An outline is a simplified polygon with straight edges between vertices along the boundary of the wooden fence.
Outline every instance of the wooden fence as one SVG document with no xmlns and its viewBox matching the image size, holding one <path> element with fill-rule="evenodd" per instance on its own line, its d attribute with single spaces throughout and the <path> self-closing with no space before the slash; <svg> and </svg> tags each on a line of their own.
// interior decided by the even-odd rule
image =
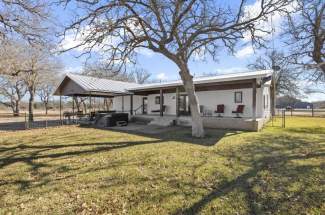
<svg viewBox="0 0 325 215">
<path fill-rule="evenodd" d="M 312 108 L 308 109 L 276 109 L 276 115 L 280 116 L 281 115 L 283 110 L 285 111 L 285 115 L 288 116 L 297 116 L 320 117 L 325 117 L 325 109 L 317 109 Z"/>
</svg>

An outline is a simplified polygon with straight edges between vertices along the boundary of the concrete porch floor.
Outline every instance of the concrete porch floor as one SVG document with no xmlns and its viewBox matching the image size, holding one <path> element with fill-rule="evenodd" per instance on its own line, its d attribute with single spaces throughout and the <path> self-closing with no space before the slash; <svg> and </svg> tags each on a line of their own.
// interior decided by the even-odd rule
<svg viewBox="0 0 325 215">
<path fill-rule="evenodd" d="M 180 127 L 176 126 L 170 127 L 166 127 L 156 126 L 140 123 L 131 122 L 126 126 L 118 127 L 120 126 L 111 127 L 108 129 L 112 130 L 126 132 L 130 132 L 148 134 L 159 134 L 167 132 L 174 131 L 178 129 L 183 129 Z"/>
<path fill-rule="evenodd" d="M 252 118 L 240 118 L 228 117 L 206 116 L 202 116 L 204 127 L 209 128 L 214 128 L 231 129 L 238 130 L 257 131 L 261 130 L 266 122 L 269 120 L 267 119 L 261 118 L 257 118 L 256 121 L 253 121 Z M 182 116 L 178 117 L 174 115 L 163 115 L 165 116 L 161 117 L 158 115 L 135 115 L 130 119 L 133 121 L 138 121 L 146 123 L 148 123 L 153 120 L 157 118 L 163 118 L 167 120 L 175 120 L 176 124 L 176 125 L 183 126 L 191 126 L 192 122 L 192 120 L 190 116 Z"/>
</svg>

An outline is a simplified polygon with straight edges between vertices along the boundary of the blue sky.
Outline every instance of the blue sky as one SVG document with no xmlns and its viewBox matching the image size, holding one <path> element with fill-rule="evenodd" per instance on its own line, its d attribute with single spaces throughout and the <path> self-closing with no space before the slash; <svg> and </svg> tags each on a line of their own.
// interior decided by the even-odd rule
<svg viewBox="0 0 325 215">
<path fill-rule="evenodd" d="M 262 51 L 252 49 L 251 45 L 237 46 L 235 55 L 230 54 L 226 49 L 220 49 L 218 61 L 213 61 L 210 57 L 203 61 L 198 60 L 190 63 L 189 68 L 194 76 L 199 76 L 208 73 L 223 73 L 244 72 L 247 68 L 247 64 L 254 62 L 254 60 Z M 138 62 L 137 67 L 143 68 L 152 74 L 152 79 L 158 79 L 165 81 L 179 79 L 178 70 L 175 64 L 162 55 L 154 53 L 150 51 L 141 51 L 138 55 Z M 81 52 L 80 50 L 73 50 L 59 56 L 65 67 L 65 72 L 80 72 L 85 61 L 85 57 L 81 57 L 77 58 Z M 56 18 L 60 23 L 65 24 L 71 20 L 71 15 L 74 8 L 70 7 L 62 13 L 62 8 L 58 8 L 54 12 Z M 310 101 L 325 100 L 325 94 L 314 94 L 305 96 L 304 99 Z M 280 32 L 275 32 L 275 48 L 278 50 L 285 50 L 286 48 L 283 44 L 276 40 L 276 39 Z M 273 19 L 274 26 L 278 31 L 280 30 L 281 16 L 276 15 Z M 264 36 L 271 39 L 269 34 Z M 306 85 L 305 81 L 300 84 Z M 254 5 L 254 1 L 252 1 L 252 8 Z M 248 41 L 243 41 L 243 44 Z M 269 23 L 265 24 L 269 26 Z"/>
</svg>

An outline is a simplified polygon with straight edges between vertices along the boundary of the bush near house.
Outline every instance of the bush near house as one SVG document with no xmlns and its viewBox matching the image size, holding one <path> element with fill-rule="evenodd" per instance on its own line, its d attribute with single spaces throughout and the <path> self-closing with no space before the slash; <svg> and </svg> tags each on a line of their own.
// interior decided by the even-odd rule
<svg viewBox="0 0 325 215">
<path fill-rule="evenodd" d="M 324 195 L 325 118 L 287 117 L 287 128 L 283 129 L 279 128 L 280 120 L 275 123 L 275 127 L 269 126 L 261 132 L 236 132 L 224 130 L 208 130 L 207 139 L 190 139 L 190 130 L 181 128 L 167 134 L 153 135 L 128 134 L 120 132 L 70 126 L 17 132 L 1 132 L 0 140 L 0 214 L 12 213 L 17 214 L 110 214 L 245 214 L 325 214 Z"/>
</svg>

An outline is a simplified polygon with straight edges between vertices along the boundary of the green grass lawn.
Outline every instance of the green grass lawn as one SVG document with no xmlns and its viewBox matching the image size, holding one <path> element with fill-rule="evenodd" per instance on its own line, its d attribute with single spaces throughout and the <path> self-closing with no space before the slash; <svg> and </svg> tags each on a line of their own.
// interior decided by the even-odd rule
<svg viewBox="0 0 325 215">
<path fill-rule="evenodd" d="M 71 126 L 15 132 L 0 132 L 0 214 L 158 214 L 325 214 L 325 119 L 317 118 L 295 118 L 287 117 L 287 129 L 281 129 L 278 121 L 274 122 L 275 127 L 268 126 L 261 132 L 237 132 L 222 130 L 208 130 L 206 139 L 190 139 L 190 130 L 186 129 L 150 136 Z"/>
</svg>

